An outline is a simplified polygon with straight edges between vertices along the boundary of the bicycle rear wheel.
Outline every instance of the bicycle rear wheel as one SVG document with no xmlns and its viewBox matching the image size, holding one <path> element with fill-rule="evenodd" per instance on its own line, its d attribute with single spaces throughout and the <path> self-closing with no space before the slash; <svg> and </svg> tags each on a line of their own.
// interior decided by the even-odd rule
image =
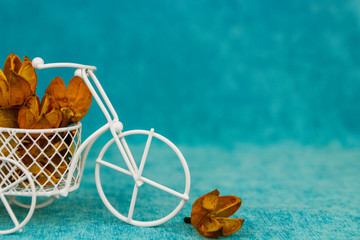
<svg viewBox="0 0 360 240">
<path fill-rule="evenodd" d="M 8 234 L 13 233 L 17 231 L 22 231 L 22 227 L 26 225 L 31 218 L 35 209 L 36 205 L 36 191 L 34 182 L 32 176 L 28 170 L 24 166 L 18 162 L 8 158 L 0 157 L 0 197 L 1 201 L 13 224 L 5 221 L 5 217 L 1 217 L 1 225 L 4 226 L 0 228 L 0 234 Z M 17 217 L 12 207 L 10 206 L 8 198 L 9 196 L 16 195 L 17 189 L 21 189 L 21 192 L 24 192 L 24 188 L 28 192 L 31 198 L 31 203 L 29 207 L 28 211 L 26 215 L 22 220 Z M 10 226 L 13 225 L 14 227 Z"/>
</svg>

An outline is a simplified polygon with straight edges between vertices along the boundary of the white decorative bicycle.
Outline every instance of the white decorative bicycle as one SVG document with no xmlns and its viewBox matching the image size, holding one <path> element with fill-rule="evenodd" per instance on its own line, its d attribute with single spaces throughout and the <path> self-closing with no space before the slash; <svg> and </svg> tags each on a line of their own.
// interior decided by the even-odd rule
<svg viewBox="0 0 360 240">
<path fill-rule="evenodd" d="M 22 227 L 26 225 L 31 218 L 35 209 L 47 206 L 60 196 L 66 197 L 69 193 L 79 188 L 86 159 L 90 149 L 98 138 L 106 132 L 110 132 L 112 137 L 104 146 L 96 159 L 95 174 L 95 180 L 98 192 L 103 202 L 110 212 L 123 221 L 133 225 L 146 227 L 159 225 L 173 218 L 181 209 L 189 198 L 190 184 L 190 172 L 185 159 L 180 151 L 171 141 L 152 130 L 132 130 L 123 132 L 123 125 L 119 120 L 117 114 L 95 74 L 96 67 L 92 66 L 70 63 L 55 63 L 45 64 L 42 58 L 35 58 L 32 62 L 34 68 L 40 69 L 64 67 L 76 69 L 75 74 L 83 79 L 106 118 L 108 122 L 92 134 L 81 144 L 81 122 L 77 123 L 72 126 L 64 128 L 35 130 L 7 128 L 0 128 L 0 198 L 12 222 L 5 224 L 5 229 L 0 227 L 0 234 L 8 234 L 18 231 L 22 231 Z M 184 192 L 181 193 L 142 176 L 151 143 L 154 137 L 164 143 L 174 152 L 181 163 L 185 175 Z M 145 183 L 180 198 L 179 203 L 167 216 L 151 221 L 145 221 L 133 219 L 134 210 L 139 188 Z M 100 176 L 100 170 L 103 166 L 127 175 L 131 176 L 134 182 L 134 186 L 129 208 L 126 214 L 120 213 L 110 202 L 104 192 Z M 148 135 L 139 166 L 136 162 L 125 138 L 131 135 Z M 120 163 L 116 164 L 104 160 L 104 156 L 110 146 L 115 143 L 128 169 L 120 167 Z M 19 221 L 11 205 L 16 205 L 26 209 L 26 216 Z M 33 155 L 34 150 L 46 160 L 42 165 Z M 30 203 L 26 204 L 19 201 L 16 197 L 30 197 Z M 37 197 L 47 197 L 47 201 L 37 204 Z M 57 163 L 52 163 L 55 155 Z M 53 169 L 50 173 L 48 169 Z M 56 138 L 56 144 L 53 143 Z"/>
</svg>

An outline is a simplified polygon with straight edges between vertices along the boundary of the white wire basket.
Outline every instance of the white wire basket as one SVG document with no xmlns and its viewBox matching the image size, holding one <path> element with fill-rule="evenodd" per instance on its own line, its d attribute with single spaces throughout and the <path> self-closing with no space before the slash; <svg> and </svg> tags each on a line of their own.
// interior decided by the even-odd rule
<svg viewBox="0 0 360 240">
<path fill-rule="evenodd" d="M 0 157 L 10 158 L 23 165 L 28 172 L 30 172 L 35 185 L 35 191 L 37 196 L 50 196 L 60 194 L 65 194 L 61 191 L 71 192 L 79 187 L 83 169 L 83 165 L 80 158 L 73 160 L 73 155 L 77 150 L 81 143 L 81 123 L 77 123 L 72 126 L 63 128 L 51 129 L 28 129 L 0 128 Z M 19 167 L 11 165 L 10 163 L 3 162 L 0 166 L 0 185 L 3 184 L 9 185 L 19 180 L 24 174 Z M 12 188 L 5 192 L 5 195 L 22 196 L 31 196 L 30 185 L 28 181 L 24 181 L 15 188 Z M 71 180 L 70 188 L 65 189 L 65 184 L 69 177 Z M 69 175 L 70 166 L 74 167 L 74 173 Z"/>
</svg>

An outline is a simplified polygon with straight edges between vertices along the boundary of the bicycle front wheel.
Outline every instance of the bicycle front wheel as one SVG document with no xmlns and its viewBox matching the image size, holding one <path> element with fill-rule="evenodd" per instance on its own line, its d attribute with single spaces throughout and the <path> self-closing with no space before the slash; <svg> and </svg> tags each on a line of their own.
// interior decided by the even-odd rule
<svg viewBox="0 0 360 240">
<path fill-rule="evenodd" d="M 114 138 L 107 142 L 102 149 L 96 162 L 95 173 L 95 178 L 96 184 L 100 197 L 107 208 L 118 218 L 128 223 L 133 225 L 146 227 L 159 225 L 171 219 L 181 210 L 185 203 L 189 199 L 190 183 L 190 174 L 188 166 L 184 157 L 178 148 L 169 140 L 151 129 L 150 131 L 142 130 L 134 130 L 123 132 L 118 135 L 119 142 L 115 145 L 120 151 L 121 154 L 116 155 L 122 157 L 122 163 L 127 158 L 134 170 L 135 176 L 133 176 L 132 172 L 120 165 L 120 161 L 114 162 L 108 161 L 105 157 L 106 153 L 112 145 L 116 142 Z M 143 173 L 150 149 L 153 144 L 155 138 L 157 144 L 161 143 L 163 148 L 167 148 L 167 151 L 174 152 L 176 157 L 170 159 L 177 158 L 180 163 L 184 175 L 183 192 L 177 191 L 165 185 L 169 184 L 175 173 L 180 172 L 177 170 L 168 173 L 169 163 L 159 166 L 163 169 L 158 169 L 157 175 L 167 175 L 160 178 L 165 179 L 165 183 L 161 184 L 149 178 L 143 176 Z M 136 202 L 138 198 L 138 193 L 143 184 L 149 185 L 172 196 L 172 201 L 178 201 L 178 205 L 173 205 L 172 210 L 165 216 L 153 216 L 152 221 L 144 220 L 139 220 L 135 218 L 134 213 Z M 108 198 L 107 195 L 114 193 L 116 189 L 112 189 L 106 193 L 102 185 L 109 184 L 114 181 L 101 181 L 101 168 L 109 168 L 115 171 L 121 175 L 125 174 L 131 176 L 133 185 L 130 205 L 126 213 L 121 213 Z M 141 155 L 141 161 L 137 163 L 134 158 L 134 149 L 132 152 L 125 138 L 137 135 L 147 135 L 144 148 Z M 136 209 L 138 211 L 149 214 L 149 206 L 146 206 L 145 209 Z M 151 191 L 142 197 L 150 197 Z M 162 199 L 155 199 L 161 204 Z M 156 214 L 158 210 L 151 212 Z M 162 204 L 170 205 L 168 202 Z M 151 165 L 151 161 L 147 164 Z"/>
</svg>

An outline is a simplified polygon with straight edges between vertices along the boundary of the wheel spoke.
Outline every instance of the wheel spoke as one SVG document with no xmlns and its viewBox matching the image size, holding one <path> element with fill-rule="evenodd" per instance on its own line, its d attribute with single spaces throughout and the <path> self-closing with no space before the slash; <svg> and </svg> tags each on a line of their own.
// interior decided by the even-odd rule
<svg viewBox="0 0 360 240">
<path fill-rule="evenodd" d="M 130 176 L 132 176 L 131 172 L 123 168 L 119 167 L 115 165 L 105 161 L 101 159 L 97 159 L 96 162 L 103 165 L 113 169 L 117 171 L 121 172 Z"/>
<path fill-rule="evenodd" d="M 145 165 L 145 161 L 146 162 L 149 150 L 153 135 L 154 135 L 154 131 L 153 127 L 150 131 L 145 147 L 141 161 L 139 169 L 139 177 L 141 176 Z"/>
<path fill-rule="evenodd" d="M 167 187 L 153 181 L 149 179 L 144 177 L 141 177 L 137 180 L 140 180 L 159 189 L 167 192 L 173 195 L 183 199 L 187 200 L 189 199 L 188 195 L 182 194 Z M 100 159 L 97 159 L 96 162 L 103 165 L 111 168 L 115 170 L 126 174 L 130 176 L 132 176 L 131 173 L 127 170 L 110 163 L 107 162 Z"/>
<path fill-rule="evenodd" d="M 9 215 L 16 227 L 19 226 L 19 223 L 15 215 L 6 198 L 3 194 L 0 194 L 0 197 Z"/>
<path fill-rule="evenodd" d="M 131 174 L 129 175 L 133 176 L 134 180 L 136 181 L 135 177 L 137 173 L 138 169 L 133 167 L 133 163 L 131 163 L 131 161 L 128 156 L 120 140 L 116 137 L 114 140 L 120 151 L 120 152 L 124 159 L 127 166 L 130 171 Z"/>
<path fill-rule="evenodd" d="M 185 200 L 188 200 L 189 198 L 187 194 L 182 194 L 176 191 L 162 185 L 144 177 L 141 177 L 140 180 L 159 189 L 167 192 L 177 197 L 181 198 Z"/>
<path fill-rule="evenodd" d="M 7 175 L 5 175 L 1 170 L 0 173 L 0 177 L 2 180 L 1 185 L 0 183 L 0 188 L 5 184 L 7 183 L 8 179 L 7 180 Z M 0 165 L 0 171 L 1 169 L 2 165 L 1 167 Z"/>
<path fill-rule="evenodd" d="M 4 166 L 8 172 L 5 176 L 3 181 L 1 185 L 0 184 L 0 188 L 9 181 L 9 178 L 13 173 L 16 169 L 18 167 L 14 166 L 10 167 L 10 169 L 9 171 L 8 165 L 5 164 Z"/>
<path fill-rule="evenodd" d="M 33 178 L 32 179 L 31 174 L 25 166 L 19 162 L 13 159 L 2 157 L 0 160 L 6 164 L 2 165 L 7 170 L 1 169 L 2 174 L 0 174 L 3 177 L 5 174 L 5 179 L 3 179 L 5 183 L 1 189 L 0 187 L 0 204 L 3 204 L 7 212 L 15 227 L 5 230 L 0 230 L 0 234 L 7 234 L 12 233 L 17 231 L 22 232 L 22 228 L 29 221 L 33 214 L 36 204 L 36 190 Z M 24 218 L 21 218 L 20 224 L 10 204 L 15 201 L 14 197 L 8 196 L 8 194 L 18 193 L 16 188 L 20 184 L 24 184 L 26 178 L 28 182 L 25 187 L 31 197 L 31 205 L 29 210 L 27 214 Z"/>
<path fill-rule="evenodd" d="M 138 168 L 132 154 L 128 145 L 124 137 L 123 137 L 120 139 L 123 146 L 127 155 L 129 158 L 131 164 L 136 174 L 138 173 Z"/>
<path fill-rule="evenodd" d="M 128 216 L 129 219 L 132 219 L 133 214 L 136 201 L 138 192 L 138 185 L 136 184 L 134 184 L 134 188 L 132 197 L 131 202 L 129 209 Z"/>
<path fill-rule="evenodd" d="M 12 188 L 12 187 L 16 186 L 21 182 L 27 178 L 28 177 L 24 176 L 23 177 L 17 180 L 4 188 L 0 190 L 0 193 L 6 192 L 7 190 Z"/>
</svg>

